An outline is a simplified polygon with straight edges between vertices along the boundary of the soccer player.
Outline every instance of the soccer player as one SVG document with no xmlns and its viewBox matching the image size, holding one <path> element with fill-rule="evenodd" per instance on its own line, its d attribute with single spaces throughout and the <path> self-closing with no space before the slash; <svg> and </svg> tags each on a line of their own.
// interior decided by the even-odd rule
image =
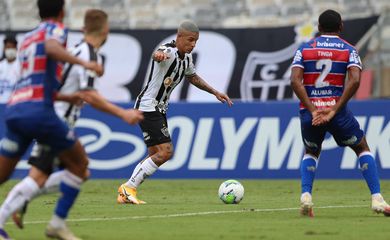
<svg viewBox="0 0 390 240">
<path fill-rule="evenodd" d="M 60 76 L 63 62 L 82 66 L 101 75 L 103 71 L 102 66 L 95 62 L 82 60 L 68 53 L 65 48 L 67 36 L 67 31 L 62 23 L 64 15 L 64 0 L 38 0 L 37 3 L 40 16 L 42 20 L 39 26 L 26 34 L 20 46 L 19 58 L 21 66 L 20 77 L 16 84 L 5 111 L 5 118 L 6 130 L 0 146 L 0 183 L 4 183 L 9 177 L 20 159 L 34 139 L 57 154 L 66 167 L 65 173 L 60 184 L 61 195 L 58 202 L 53 216 L 46 229 L 46 234 L 51 237 L 63 239 L 77 239 L 66 226 L 65 219 L 78 195 L 80 187 L 86 175 L 88 162 L 87 156 L 82 146 L 75 136 L 73 132 L 56 114 L 53 106 L 53 102 L 61 82 Z M 34 191 L 39 188 L 38 184 L 29 177 L 23 181 L 26 187 L 22 191 Z M 0 228 L 0 238 L 9 239 L 3 224 Z M 61 236 L 66 233 L 66 237 Z"/>
<path fill-rule="evenodd" d="M 178 29 L 176 40 L 162 46 L 152 54 L 152 63 L 147 83 L 136 99 L 135 108 L 144 112 L 144 119 L 140 124 L 141 129 L 144 137 L 144 141 L 148 148 L 148 157 L 139 163 L 135 168 L 129 180 L 120 186 L 118 190 L 117 203 L 129 203 L 136 204 L 145 203 L 137 198 L 137 189 L 144 180 L 151 175 L 163 164 L 171 158 L 173 151 L 166 115 L 170 95 L 176 86 L 184 79 L 202 90 L 214 95 L 218 100 L 231 106 L 232 102 L 227 95 L 216 90 L 206 83 L 201 77 L 197 75 L 194 66 L 191 53 L 194 48 L 199 37 L 199 30 L 196 24 L 188 20 L 181 23 Z"/>
<path fill-rule="evenodd" d="M 362 67 L 359 55 L 354 47 L 339 37 L 343 24 L 340 14 L 332 10 L 326 10 L 320 15 L 318 28 L 321 35 L 300 46 L 295 55 L 292 66 L 291 83 L 292 88 L 300 100 L 300 111 L 301 131 L 305 149 L 305 153 L 301 165 L 301 185 L 302 191 L 301 200 L 301 215 L 313 217 L 312 187 L 324 137 L 327 132 L 331 133 L 339 146 L 343 147 L 348 146 L 355 152 L 359 159 L 360 168 L 371 193 L 372 199 L 371 210 L 386 215 L 390 215 L 390 207 L 383 198 L 380 191 L 380 186 L 375 159 L 368 146 L 365 136 L 358 123 L 347 106 L 348 102 L 355 93 L 359 87 Z M 348 80 L 345 84 L 345 79 L 348 74 Z"/>
<path fill-rule="evenodd" d="M 8 100 L 12 92 L 14 84 L 15 84 L 19 75 L 20 68 L 19 67 L 19 63 L 17 59 L 17 41 L 14 35 L 7 35 L 4 40 L 4 59 L 0 61 L 0 103 L 6 103 Z"/>
<path fill-rule="evenodd" d="M 14 211 L 20 209 L 13 215 L 13 219 L 19 228 L 23 228 L 22 218 L 28 201 L 43 193 L 57 191 L 61 180 L 64 178 L 66 171 L 59 171 L 52 174 L 55 155 L 44 145 L 35 145 L 31 156 L 29 162 L 32 166 L 29 175 L 12 189 L 0 209 L 0 224 L 4 225 L 5 221 Z M 105 100 L 94 88 L 95 74 L 79 65 L 66 64 L 62 78 L 62 84 L 59 93 L 63 98 L 70 96 L 76 95 L 97 109 L 111 114 L 120 118 L 130 124 L 137 124 L 143 117 L 141 112 L 133 109 L 127 110 L 121 108 Z M 86 12 L 84 19 L 84 40 L 72 49 L 72 54 L 86 61 L 96 61 L 101 64 L 104 58 L 97 51 L 105 42 L 109 33 L 108 18 L 107 14 L 103 11 L 96 9 L 91 9 Z M 81 106 L 62 101 L 58 101 L 54 104 L 57 115 L 67 123 L 70 128 L 73 128 L 80 114 Z M 30 191 L 24 191 L 31 178 L 41 189 L 35 188 Z"/>
</svg>

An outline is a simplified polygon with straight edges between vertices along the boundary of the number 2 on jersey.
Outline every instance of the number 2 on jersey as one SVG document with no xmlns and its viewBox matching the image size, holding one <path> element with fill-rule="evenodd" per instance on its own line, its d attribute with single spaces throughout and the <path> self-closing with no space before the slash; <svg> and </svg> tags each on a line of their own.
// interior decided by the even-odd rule
<svg viewBox="0 0 390 240">
<path fill-rule="evenodd" d="M 36 44 L 35 43 L 31 43 L 27 48 L 21 51 L 21 53 L 23 60 L 25 63 L 22 69 L 22 77 L 25 78 L 26 78 L 33 73 L 34 69 L 35 59 L 36 48 Z"/>
<path fill-rule="evenodd" d="M 329 82 L 326 82 L 324 81 L 326 77 L 330 72 L 332 67 L 332 60 L 328 59 L 322 59 L 316 62 L 316 69 L 321 70 L 322 68 L 322 71 L 318 78 L 315 81 L 315 86 L 316 88 L 320 88 L 324 87 L 329 86 Z"/>
</svg>

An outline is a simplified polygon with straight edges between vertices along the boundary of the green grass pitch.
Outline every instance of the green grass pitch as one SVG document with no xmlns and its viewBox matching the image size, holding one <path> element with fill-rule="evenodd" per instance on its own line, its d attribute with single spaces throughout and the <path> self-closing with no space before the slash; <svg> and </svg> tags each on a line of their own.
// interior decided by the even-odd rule
<svg viewBox="0 0 390 240">
<path fill-rule="evenodd" d="M 298 212 L 300 191 L 299 180 L 240 180 L 246 189 L 243 201 L 236 205 L 225 205 L 217 198 L 217 190 L 222 180 L 168 180 L 148 179 L 139 190 L 139 197 L 149 203 L 145 205 L 120 205 L 116 203 L 116 190 L 122 180 L 91 180 L 84 185 L 78 200 L 69 217 L 68 225 L 81 238 L 87 240 L 113 240 L 117 239 L 152 240 L 177 240 L 194 239 L 198 240 L 239 239 L 286 239 L 290 240 L 315 239 L 345 240 L 350 239 L 390 239 L 390 218 L 372 213 L 370 209 L 370 196 L 364 181 L 348 181 L 316 180 L 313 198 L 315 205 L 315 217 L 311 219 L 300 217 Z M 37 199 L 30 204 L 25 219 L 26 224 L 24 230 L 19 230 L 10 222 L 6 225 L 6 229 L 13 239 L 22 240 L 44 239 L 44 229 L 51 216 L 57 197 L 56 195 L 48 195 Z M 0 188 L 1 201 L 16 181 L 11 181 Z M 390 202 L 390 181 L 382 181 L 382 191 Z"/>
</svg>

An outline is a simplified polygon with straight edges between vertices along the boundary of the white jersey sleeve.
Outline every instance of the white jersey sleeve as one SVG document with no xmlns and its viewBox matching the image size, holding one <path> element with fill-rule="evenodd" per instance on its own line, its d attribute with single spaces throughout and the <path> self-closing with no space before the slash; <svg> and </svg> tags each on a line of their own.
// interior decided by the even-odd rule
<svg viewBox="0 0 390 240">
<path fill-rule="evenodd" d="M 196 73 L 195 65 L 194 65 L 193 61 L 192 54 L 189 54 L 187 55 L 188 59 L 188 65 L 186 69 L 185 70 L 185 75 L 186 77 L 195 75 Z"/>
</svg>

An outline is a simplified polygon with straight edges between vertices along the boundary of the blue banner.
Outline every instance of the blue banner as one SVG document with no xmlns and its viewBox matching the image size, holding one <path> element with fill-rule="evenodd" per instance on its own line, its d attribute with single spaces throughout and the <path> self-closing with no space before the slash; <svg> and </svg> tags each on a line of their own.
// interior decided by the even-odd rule
<svg viewBox="0 0 390 240">
<path fill-rule="evenodd" d="M 303 153 L 303 145 L 301 137 L 297 102 L 268 102 L 264 103 L 236 103 L 230 108 L 225 105 L 205 103 L 199 104 L 179 103 L 171 104 L 168 113 L 168 123 L 175 149 L 173 158 L 164 165 L 155 173 L 154 178 L 290 178 L 299 178 L 299 168 Z M 82 116 L 77 125 L 77 133 L 86 150 L 90 157 L 90 167 L 92 174 L 92 178 L 128 178 L 137 163 L 146 156 L 147 150 L 143 142 L 142 132 L 138 126 L 130 126 L 116 118 L 100 112 L 86 106 L 83 110 Z M 390 179 L 390 100 L 377 100 L 375 101 L 354 101 L 348 105 L 366 133 L 368 143 L 377 160 L 380 177 Z M 338 147 L 332 137 L 328 135 L 323 144 L 323 151 L 320 158 L 316 178 L 338 179 L 361 178 L 356 156 L 351 149 Z M 25 176 L 28 165 L 22 160 L 13 177 Z M 0 128 L 0 133 L 4 132 L 3 122 Z"/>
</svg>

